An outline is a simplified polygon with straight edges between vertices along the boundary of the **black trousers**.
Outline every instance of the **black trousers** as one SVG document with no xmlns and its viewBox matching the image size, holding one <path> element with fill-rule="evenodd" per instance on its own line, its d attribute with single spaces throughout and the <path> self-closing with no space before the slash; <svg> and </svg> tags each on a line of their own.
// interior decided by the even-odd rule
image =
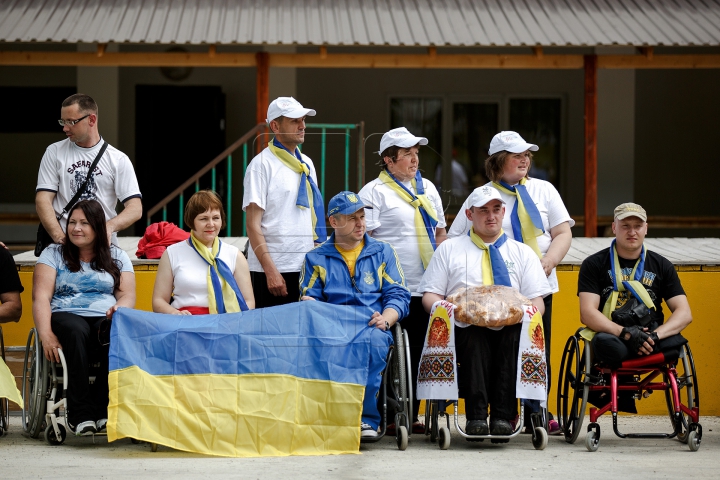
<svg viewBox="0 0 720 480">
<path fill-rule="evenodd" d="M 593 337 L 591 344 L 595 360 L 600 361 L 612 368 L 616 368 L 620 367 L 623 361 L 633 358 L 638 358 L 637 352 L 630 351 L 627 342 L 612 334 L 600 332 Z M 680 347 L 687 342 L 682 335 L 676 334 L 659 341 L 659 350 L 664 352 L 667 359 L 676 359 L 679 354 Z"/>
<path fill-rule="evenodd" d="M 513 420 L 518 412 L 515 386 L 517 377 L 517 360 L 522 323 L 519 323 L 496 331 L 485 327 L 471 326 L 465 328 L 455 327 L 459 391 L 460 397 L 465 398 L 466 414 L 468 420 L 485 420 L 488 415 L 488 403 L 491 409 L 491 414 L 494 419 Z"/>
<path fill-rule="evenodd" d="M 553 295 L 551 294 L 543 298 L 545 309 L 545 311 L 542 317 L 543 328 L 545 339 L 545 347 L 547 371 L 547 378 L 552 379 L 551 372 L 551 321 L 552 315 Z M 549 381 L 547 391 L 549 397 L 550 393 L 551 381 Z"/>
<path fill-rule="evenodd" d="M 54 334 L 58 337 L 66 359 L 68 374 L 67 399 L 68 417 L 70 423 L 75 426 L 82 422 L 91 420 L 96 421 L 107 417 L 108 395 L 108 363 L 109 345 L 102 346 L 99 340 L 98 331 L 105 317 L 85 317 L 65 312 L 56 312 L 51 315 L 51 327 Z M 89 385 L 90 367 L 91 362 L 98 365 L 92 370 L 96 378 L 93 384 Z"/>
<path fill-rule="evenodd" d="M 412 391 L 414 400 L 413 404 L 412 421 L 418 417 L 420 402 L 417 398 L 417 378 L 420 360 L 429 323 L 429 314 L 426 313 L 422 305 L 422 297 L 413 296 L 411 298 L 408 316 L 401 322 L 402 327 L 407 331 L 410 348 L 411 364 Z"/>
<path fill-rule="evenodd" d="M 282 305 L 299 301 L 300 294 L 299 293 L 299 272 L 285 272 L 281 274 L 285 281 L 288 294 L 287 296 L 276 296 L 271 293 L 267 286 L 267 278 L 264 272 L 255 272 L 251 271 L 250 273 L 256 308 L 262 308 Z"/>
</svg>

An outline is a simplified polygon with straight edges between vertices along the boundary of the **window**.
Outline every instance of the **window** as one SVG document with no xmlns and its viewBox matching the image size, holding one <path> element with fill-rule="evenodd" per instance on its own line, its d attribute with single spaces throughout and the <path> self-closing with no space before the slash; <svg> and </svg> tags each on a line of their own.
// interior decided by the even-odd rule
<svg viewBox="0 0 720 480">
<path fill-rule="evenodd" d="M 509 129 L 516 131 L 528 142 L 539 145 L 539 151 L 533 153 L 533 161 L 529 176 L 549 181 L 558 187 L 560 157 L 561 99 L 524 99 L 516 98 L 509 101 Z"/>
<path fill-rule="evenodd" d="M 77 91 L 75 87 L 0 87 L 0 96 L 4 99 L 5 113 L 0 120 L 0 133 L 42 133 L 46 132 L 62 134 L 62 128 L 58 124 L 62 102 Z"/>
<path fill-rule="evenodd" d="M 414 135 L 428 138 L 428 146 L 422 148 L 420 165 L 422 176 L 432 180 L 437 166 L 441 164 L 442 158 L 443 98 L 391 98 L 391 109 L 390 128 L 406 127 Z"/>
</svg>

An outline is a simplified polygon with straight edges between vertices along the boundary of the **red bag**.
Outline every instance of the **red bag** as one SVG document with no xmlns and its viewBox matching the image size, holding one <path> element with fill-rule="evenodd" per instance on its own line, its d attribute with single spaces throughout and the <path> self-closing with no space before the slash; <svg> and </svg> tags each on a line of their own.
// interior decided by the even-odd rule
<svg viewBox="0 0 720 480">
<path fill-rule="evenodd" d="M 190 237 L 190 233 L 181 229 L 174 224 L 166 221 L 150 224 L 146 230 L 144 235 L 138 243 L 138 248 L 136 254 L 137 258 L 152 259 L 159 259 L 162 255 L 168 246 L 186 240 Z"/>
</svg>

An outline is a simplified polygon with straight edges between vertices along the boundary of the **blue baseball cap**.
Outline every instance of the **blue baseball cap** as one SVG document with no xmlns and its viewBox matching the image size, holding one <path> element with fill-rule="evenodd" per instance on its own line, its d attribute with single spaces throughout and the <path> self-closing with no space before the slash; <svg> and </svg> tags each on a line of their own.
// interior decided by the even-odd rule
<svg viewBox="0 0 720 480">
<path fill-rule="evenodd" d="M 368 208 L 372 209 L 373 207 L 364 204 L 358 195 L 350 191 L 343 191 L 334 196 L 329 202 L 327 215 L 329 217 L 336 214 L 349 215 L 354 213 L 363 208 Z"/>
</svg>

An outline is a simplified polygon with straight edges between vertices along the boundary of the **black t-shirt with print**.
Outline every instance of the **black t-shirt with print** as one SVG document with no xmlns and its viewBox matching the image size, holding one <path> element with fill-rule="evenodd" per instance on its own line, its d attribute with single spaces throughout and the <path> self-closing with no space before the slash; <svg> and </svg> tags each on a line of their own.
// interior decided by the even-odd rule
<svg viewBox="0 0 720 480">
<path fill-rule="evenodd" d="M 672 263 L 662 256 L 646 249 L 646 256 L 642 283 L 656 307 L 655 311 L 651 313 L 653 320 L 659 325 L 664 322 L 664 316 L 662 308 L 662 302 L 679 295 L 686 295 Z M 602 310 L 613 289 L 611 274 L 610 249 L 606 248 L 586 258 L 581 265 L 578 281 L 578 293 L 583 292 L 593 293 L 601 296 L 599 310 Z M 623 278 L 622 280 L 627 280 L 638 259 L 628 260 L 618 256 Z M 619 292 L 617 307 L 622 306 L 627 300 L 629 292 Z"/>
<path fill-rule="evenodd" d="M 0 293 L 15 292 L 13 291 L 23 292 L 24 288 L 20 281 L 15 262 L 11 253 L 0 245 Z"/>
</svg>

